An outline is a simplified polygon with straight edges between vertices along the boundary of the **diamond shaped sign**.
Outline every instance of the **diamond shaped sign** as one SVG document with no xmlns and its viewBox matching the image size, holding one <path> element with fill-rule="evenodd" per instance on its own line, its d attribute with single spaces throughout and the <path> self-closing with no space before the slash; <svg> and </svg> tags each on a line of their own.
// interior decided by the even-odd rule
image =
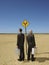
<svg viewBox="0 0 49 65">
<path fill-rule="evenodd" d="M 26 28 L 29 24 L 30 23 L 26 20 L 25 19 L 22 23 L 22 27 L 23 26 Z"/>
</svg>

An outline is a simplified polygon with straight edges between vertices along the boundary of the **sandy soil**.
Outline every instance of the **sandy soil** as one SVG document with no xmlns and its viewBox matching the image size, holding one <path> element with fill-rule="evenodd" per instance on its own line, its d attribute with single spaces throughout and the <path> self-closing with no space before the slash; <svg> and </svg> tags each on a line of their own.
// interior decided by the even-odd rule
<svg viewBox="0 0 49 65">
<path fill-rule="evenodd" d="M 49 65 L 49 34 L 35 34 L 35 38 L 37 47 L 37 53 L 35 54 L 36 60 L 34 62 L 30 61 L 28 62 L 27 60 L 20 62 L 16 59 L 18 59 L 18 55 L 16 53 L 16 47 L 17 35 L 15 34 L 0 34 L 0 65 Z M 27 54 L 25 57 L 26 59 Z"/>
</svg>

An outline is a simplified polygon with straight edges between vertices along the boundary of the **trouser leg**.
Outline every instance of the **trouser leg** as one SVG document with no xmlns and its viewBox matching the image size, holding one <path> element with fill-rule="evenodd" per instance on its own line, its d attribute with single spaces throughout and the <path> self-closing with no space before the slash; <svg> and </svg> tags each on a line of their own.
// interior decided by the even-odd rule
<svg viewBox="0 0 49 65">
<path fill-rule="evenodd" d="M 34 61 L 35 61 L 34 54 L 31 55 L 31 60 Z"/>
<path fill-rule="evenodd" d="M 34 48 L 32 48 L 31 60 L 34 61 L 35 60 L 34 55 Z"/>
<path fill-rule="evenodd" d="M 22 60 L 24 60 L 24 56 L 25 58 L 24 53 L 24 48 L 22 48 L 22 52 L 21 57 L 22 55 Z"/>
<path fill-rule="evenodd" d="M 24 51 L 23 54 L 22 60 L 24 60 L 25 56 L 24 55 Z"/>
<path fill-rule="evenodd" d="M 31 51 L 29 47 L 28 48 L 28 54 L 27 59 L 30 60 L 30 53 Z"/>
<path fill-rule="evenodd" d="M 20 51 L 20 59 L 24 60 L 24 48 L 21 48 Z"/>
<path fill-rule="evenodd" d="M 31 59 L 34 59 L 34 54 L 32 54 L 31 57 Z"/>
</svg>

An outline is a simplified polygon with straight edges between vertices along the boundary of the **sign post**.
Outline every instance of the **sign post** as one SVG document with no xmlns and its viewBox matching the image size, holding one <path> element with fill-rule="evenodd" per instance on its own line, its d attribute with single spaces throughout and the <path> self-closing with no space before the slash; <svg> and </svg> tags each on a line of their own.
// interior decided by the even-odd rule
<svg viewBox="0 0 49 65">
<path fill-rule="evenodd" d="M 26 20 L 25 19 L 22 23 L 22 25 L 25 29 L 25 37 L 26 49 L 26 55 L 27 53 L 27 46 L 26 39 L 27 29 L 26 29 L 29 24 L 30 23 Z"/>
</svg>

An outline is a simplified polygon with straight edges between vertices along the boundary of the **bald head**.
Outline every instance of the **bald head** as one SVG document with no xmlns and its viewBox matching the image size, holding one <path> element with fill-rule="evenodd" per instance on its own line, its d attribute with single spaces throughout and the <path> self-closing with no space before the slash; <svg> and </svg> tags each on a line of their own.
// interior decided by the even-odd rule
<svg viewBox="0 0 49 65">
<path fill-rule="evenodd" d="M 32 29 L 31 31 L 30 29 L 29 34 L 33 34 Z"/>
</svg>

